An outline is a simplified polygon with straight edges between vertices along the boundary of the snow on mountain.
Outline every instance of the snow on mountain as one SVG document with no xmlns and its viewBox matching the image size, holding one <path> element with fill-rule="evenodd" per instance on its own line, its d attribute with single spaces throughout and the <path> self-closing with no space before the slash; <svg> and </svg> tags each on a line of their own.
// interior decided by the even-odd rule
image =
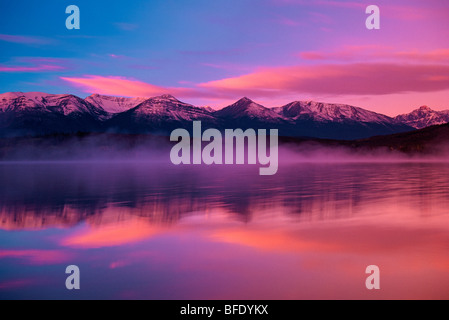
<svg viewBox="0 0 449 320">
<path fill-rule="evenodd" d="M 135 117 L 146 118 L 158 118 L 168 120 L 181 121 L 208 120 L 212 120 L 215 118 L 209 112 L 202 108 L 197 107 L 180 101 L 171 95 L 163 95 L 155 97 L 146 100 L 135 108 L 130 110 Z"/>
<path fill-rule="evenodd" d="M 115 114 L 127 111 L 135 107 L 144 102 L 148 98 L 143 98 L 139 97 L 135 98 L 130 98 L 109 96 L 96 94 L 93 94 L 84 100 L 99 108 L 111 114 Z"/>
<path fill-rule="evenodd" d="M 449 122 L 449 111 L 436 111 L 424 106 L 410 113 L 393 118 L 360 108 L 342 104 L 334 104 L 309 101 L 297 101 L 278 108 L 267 108 L 245 97 L 229 106 L 217 111 L 209 107 L 197 107 L 183 102 L 168 94 L 150 98 L 124 98 L 95 94 L 84 99 L 68 94 L 50 94 L 38 92 L 10 92 L 0 94 L 0 135 L 8 135 L 11 130 L 19 134 L 46 134 L 58 132 L 102 132 L 108 130 L 115 130 L 126 133 L 166 133 L 176 128 L 191 128 L 191 121 L 202 121 L 205 127 L 222 128 L 244 127 L 263 128 L 278 128 L 284 135 L 291 136 L 316 137 L 348 140 L 393 133 L 403 132 Z"/>
<path fill-rule="evenodd" d="M 282 107 L 272 109 L 282 116 L 295 120 L 312 120 L 320 122 L 326 121 L 339 122 L 351 121 L 373 123 L 389 123 L 393 122 L 393 119 L 387 116 L 383 115 L 360 108 L 342 104 L 333 104 L 310 101 L 297 101 L 288 104 Z"/>
<path fill-rule="evenodd" d="M 48 96 L 48 94 L 37 92 L 30 92 L 26 93 L 20 92 L 9 92 L 0 94 L 0 111 L 10 111 L 31 108 L 36 107 L 36 105 L 43 107 L 41 100 L 44 96 Z"/>
<path fill-rule="evenodd" d="M 103 110 L 96 107 L 82 99 L 76 96 L 68 94 L 50 94 L 35 92 L 24 93 L 19 92 L 0 94 L 0 136 L 45 135 L 59 133 L 92 132 L 97 132 L 102 130 L 102 126 L 99 120 L 105 118 L 108 114 Z"/>
<path fill-rule="evenodd" d="M 427 106 L 423 106 L 407 114 L 400 115 L 394 118 L 397 122 L 401 123 L 406 124 L 417 129 L 420 129 L 434 125 L 444 124 L 449 122 L 449 110 L 441 111 L 437 111 L 433 110 Z"/>
<path fill-rule="evenodd" d="M 94 117 L 98 117 L 104 115 L 104 111 L 98 109 L 94 106 L 80 98 L 76 96 L 68 94 L 49 94 L 37 92 L 30 92 L 26 93 L 18 92 L 12 92 L 8 93 L 0 94 L 0 110 L 4 112 L 8 112 L 25 113 L 30 112 L 35 113 L 39 112 L 44 113 L 57 113 L 66 116 L 76 116 L 88 114 Z"/>
<path fill-rule="evenodd" d="M 215 112 L 214 115 L 225 118 L 238 119 L 246 118 L 248 119 L 261 121 L 273 123 L 274 122 L 279 122 L 287 120 L 283 116 L 275 112 L 275 110 L 267 108 L 261 105 L 256 103 L 248 98 L 244 97 L 235 103 L 218 111 Z"/>
<path fill-rule="evenodd" d="M 210 126 L 217 127 L 217 120 L 213 114 L 204 109 L 182 102 L 170 95 L 163 95 L 148 99 L 134 108 L 116 115 L 104 123 L 109 129 L 117 132 L 143 134 L 144 133 L 169 134 L 173 130 L 179 128 L 192 128 L 192 121 L 202 121 L 205 127 Z"/>
</svg>

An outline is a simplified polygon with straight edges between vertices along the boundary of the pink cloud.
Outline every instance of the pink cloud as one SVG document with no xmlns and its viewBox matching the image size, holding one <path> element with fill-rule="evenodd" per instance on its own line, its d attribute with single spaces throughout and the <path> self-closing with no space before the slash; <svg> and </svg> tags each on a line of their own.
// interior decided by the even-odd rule
<svg viewBox="0 0 449 320">
<path fill-rule="evenodd" d="M 262 68 L 252 73 L 237 77 L 204 83 L 201 87 L 212 90 L 240 95 L 250 95 L 260 97 L 269 97 L 290 94 L 312 93 L 317 94 L 332 94 L 341 95 L 345 94 L 360 95 L 376 95 L 409 92 L 428 92 L 449 89 L 449 81 L 445 78 L 449 72 L 449 66 L 443 65 L 408 65 L 385 63 L 355 63 L 343 65 L 326 65 L 282 67 Z"/>
<path fill-rule="evenodd" d="M 67 81 L 79 87 L 83 88 L 86 92 L 93 93 L 97 93 L 107 95 L 115 95 L 133 97 L 150 97 L 161 94 L 171 93 L 176 94 L 178 90 L 174 88 L 166 88 L 154 85 L 137 80 L 114 76 L 106 76 L 88 75 L 81 78 L 61 77 L 62 80 Z"/>
<path fill-rule="evenodd" d="M 164 87 L 151 84 L 141 81 L 124 77 L 110 76 L 86 75 L 87 76 L 77 78 L 71 77 L 61 77 L 61 79 L 81 88 L 86 92 L 91 93 L 95 93 L 107 95 L 135 97 L 152 97 L 163 94 L 172 94 L 178 97 L 189 98 L 205 98 L 217 96 L 213 92 L 209 92 L 196 88 L 174 87 Z"/>
<path fill-rule="evenodd" d="M 132 97 L 150 97 L 169 93 L 181 98 L 235 99 L 244 96 L 250 96 L 256 99 L 311 94 L 340 96 L 345 95 L 381 95 L 411 92 L 434 92 L 449 89 L 449 65 L 441 65 L 431 64 L 427 65 L 390 63 L 377 63 L 361 63 L 317 65 L 261 68 L 254 72 L 235 77 L 198 84 L 193 88 L 181 87 L 163 87 L 136 80 L 122 77 L 90 75 L 78 78 L 60 77 L 64 80 L 82 88 L 85 92 Z"/>
</svg>

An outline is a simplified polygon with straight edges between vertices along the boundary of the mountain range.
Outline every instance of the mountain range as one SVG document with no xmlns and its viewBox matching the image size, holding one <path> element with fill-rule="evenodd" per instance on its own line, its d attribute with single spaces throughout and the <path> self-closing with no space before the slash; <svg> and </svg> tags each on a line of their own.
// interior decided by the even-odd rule
<svg viewBox="0 0 449 320">
<path fill-rule="evenodd" d="M 400 115 L 394 118 L 398 123 L 403 123 L 417 129 L 422 129 L 430 126 L 444 124 L 449 122 L 449 110 L 439 111 L 435 111 L 427 106 L 423 106 L 415 110 L 408 114 Z"/>
<path fill-rule="evenodd" d="M 8 92 L 0 95 L 0 136 L 6 137 L 17 136 L 31 136 L 64 133 L 89 132 L 95 133 L 104 132 L 135 134 L 154 134 L 169 135 L 171 131 L 177 128 L 191 129 L 193 120 L 202 121 L 203 128 L 213 127 L 218 129 L 237 128 L 245 129 L 250 128 L 278 129 L 281 136 L 347 140 L 361 139 L 379 135 L 384 135 L 405 132 L 430 126 L 449 122 L 449 111 L 436 111 L 424 106 L 408 114 L 391 117 L 349 105 L 324 103 L 309 101 L 296 101 L 277 108 L 267 108 L 245 97 L 229 106 L 217 111 L 207 107 L 197 107 L 183 102 L 170 95 L 164 95 L 151 98 L 133 98 L 115 97 L 95 94 L 84 99 L 68 94 L 59 95 L 34 92 Z"/>
</svg>

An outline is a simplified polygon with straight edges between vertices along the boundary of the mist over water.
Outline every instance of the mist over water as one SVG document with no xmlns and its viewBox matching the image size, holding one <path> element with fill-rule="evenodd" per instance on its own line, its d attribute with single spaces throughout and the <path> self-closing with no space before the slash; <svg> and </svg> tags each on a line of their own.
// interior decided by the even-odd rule
<svg viewBox="0 0 449 320">
<path fill-rule="evenodd" d="M 128 135 L 110 134 L 98 134 L 94 135 L 80 135 L 28 138 L 6 139 L 0 141 L 0 162 L 43 162 L 47 161 L 80 162 L 135 162 L 167 164 L 171 164 L 170 157 L 170 151 L 178 143 L 169 141 L 168 137 L 162 136 Z M 309 162 L 314 163 L 335 163 L 348 162 L 352 163 L 375 162 L 446 162 L 449 157 L 449 150 L 446 144 L 442 142 L 434 145 L 435 152 L 428 153 L 410 152 L 406 153 L 384 147 L 371 147 L 355 148 L 348 145 L 340 145 L 333 143 L 327 145 L 314 141 L 303 141 L 299 143 L 285 142 L 280 140 L 278 150 L 279 165 Z M 234 165 L 236 161 L 236 154 L 241 151 L 245 156 L 245 164 L 248 164 L 248 150 L 250 149 L 257 155 L 258 149 L 257 145 L 249 147 L 246 140 L 245 145 L 237 148 L 234 144 Z M 225 163 L 225 141 L 223 141 L 222 153 L 222 162 Z M 192 142 L 190 159 L 192 164 L 195 151 Z M 270 153 L 269 138 L 266 145 L 268 157 Z M 210 143 L 202 141 L 202 150 Z M 257 163 L 257 167 L 267 167 L 261 165 Z"/>
</svg>

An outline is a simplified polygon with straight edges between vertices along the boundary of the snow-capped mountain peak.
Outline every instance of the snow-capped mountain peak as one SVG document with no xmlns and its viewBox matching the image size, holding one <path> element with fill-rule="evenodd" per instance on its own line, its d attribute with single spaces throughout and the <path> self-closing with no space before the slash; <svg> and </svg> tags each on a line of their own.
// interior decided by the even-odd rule
<svg viewBox="0 0 449 320">
<path fill-rule="evenodd" d="M 189 121 L 205 119 L 213 121 L 213 117 L 210 112 L 202 108 L 196 107 L 190 104 L 182 102 L 171 95 L 166 94 L 145 100 L 145 101 L 129 111 L 131 113 L 136 117 L 139 117 L 143 119 L 158 119 L 158 121 L 166 120 L 171 121 Z"/>
<path fill-rule="evenodd" d="M 214 114 L 221 117 L 236 119 L 239 118 L 246 118 L 269 122 L 275 122 L 284 121 L 285 118 L 271 109 L 265 107 L 257 103 L 246 97 L 244 97 L 233 104 L 220 110 L 215 112 Z"/>
<path fill-rule="evenodd" d="M 180 101 L 172 95 L 170 94 L 164 94 L 162 95 L 161 95 L 157 97 L 154 98 L 158 98 L 163 99 L 165 100 L 178 101 Z"/>
<path fill-rule="evenodd" d="M 94 116 L 101 114 L 101 111 L 95 109 L 95 107 L 86 102 L 82 99 L 76 96 L 69 94 L 50 94 L 38 92 L 30 92 L 26 93 L 18 92 L 0 94 L 0 110 L 11 112 L 32 112 L 55 113 L 63 114 L 65 116 L 73 114 L 90 114 Z"/>
<path fill-rule="evenodd" d="M 115 114 L 127 111 L 133 108 L 147 100 L 147 98 L 138 97 L 134 98 L 119 97 L 102 95 L 97 94 L 93 94 L 84 100 L 110 114 Z"/>
<path fill-rule="evenodd" d="M 349 105 L 324 103 L 312 101 L 296 101 L 282 107 L 273 109 L 283 116 L 294 120 L 307 119 L 311 119 L 317 121 L 333 121 L 337 122 L 350 121 L 377 123 L 391 122 L 393 119 L 384 115 Z"/>
<path fill-rule="evenodd" d="M 52 95 L 44 93 L 38 92 L 29 92 L 25 93 L 21 92 L 9 92 L 0 95 L 0 101 L 1 105 L 0 107 L 3 111 L 15 109 L 17 110 L 21 109 L 32 108 L 37 105 L 42 107 L 46 100 L 45 97 L 49 98 Z"/>
<path fill-rule="evenodd" d="M 128 133 L 139 133 L 166 132 L 178 127 L 190 127 L 192 121 L 203 121 L 205 127 L 224 128 L 240 127 L 277 128 L 283 135 L 337 139 L 357 139 L 377 135 L 403 132 L 449 122 L 449 111 L 435 111 L 427 106 L 422 106 L 408 114 L 398 116 L 394 118 L 349 105 L 325 103 L 310 101 L 296 101 L 279 108 L 267 108 L 246 97 L 220 110 L 216 111 L 209 107 L 197 107 L 179 100 L 169 93 L 151 98 L 126 98 L 93 94 L 85 99 L 69 94 L 50 94 L 38 92 L 9 92 L 0 94 L 0 135 L 19 134 L 43 134 L 67 132 L 99 132 L 112 129 Z"/>
<path fill-rule="evenodd" d="M 449 122 L 449 110 L 441 111 L 436 111 L 427 106 L 422 106 L 414 110 L 410 113 L 400 115 L 394 118 L 397 122 L 406 124 L 417 129 L 420 129 L 434 125 L 444 124 Z"/>
</svg>

